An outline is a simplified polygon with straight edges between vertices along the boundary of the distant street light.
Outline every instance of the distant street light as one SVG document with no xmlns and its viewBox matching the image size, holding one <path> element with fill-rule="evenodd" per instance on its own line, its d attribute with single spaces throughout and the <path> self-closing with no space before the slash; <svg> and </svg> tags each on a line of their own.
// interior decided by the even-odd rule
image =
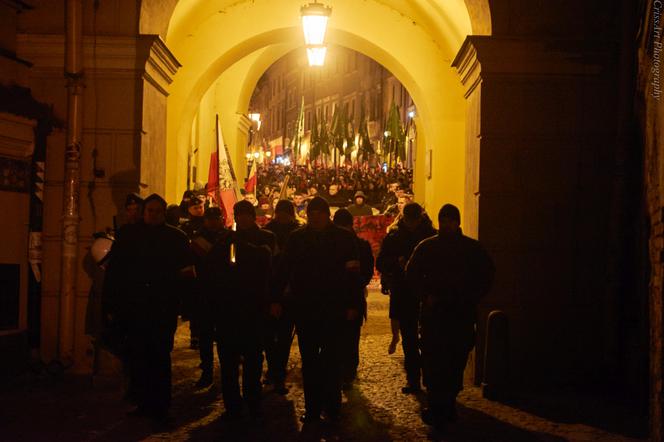
<svg viewBox="0 0 664 442">
<path fill-rule="evenodd" d="M 260 130 L 261 126 L 261 117 L 260 113 L 250 113 L 249 116 L 250 120 L 251 120 L 256 123 L 257 127 L 257 130 Z"/>
<path fill-rule="evenodd" d="M 408 114 L 409 118 L 411 118 L 411 119 L 415 117 L 416 114 L 415 111 L 409 111 Z"/>
<path fill-rule="evenodd" d="M 260 153 L 257 151 L 253 153 L 254 158 L 258 159 L 260 157 Z"/>
</svg>

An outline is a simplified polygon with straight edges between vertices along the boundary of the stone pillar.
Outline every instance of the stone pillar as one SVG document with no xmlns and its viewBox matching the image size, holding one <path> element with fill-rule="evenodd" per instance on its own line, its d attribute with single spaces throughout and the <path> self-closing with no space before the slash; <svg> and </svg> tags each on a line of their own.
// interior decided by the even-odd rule
<svg viewBox="0 0 664 442">
<path fill-rule="evenodd" d="M 461 76 L 467 102 L 466 183 L 464 223 L 468 235 L 477 237 L 486 246 L 496 263 L 497 273 L 493 290 L 480 307 L 475 382 L 482 380 L 485 328 L 488 311 L 502 309 L 510 321 L 510 374 L 522 384 L 547 384 L 588 379 L 603 366 L 601 324 L 604 309 L 616 300 L 606 299 L 603 285 L 606 267 L 605 250 L 607 236 L 615 110 L 613 54 L 578 41 L 562 43 L 544 40 L 471 36 L 466 39 L 453 63 Z"/>
<path fill-rule="evenodd" d="M 243 189 L 244 182 L 247 172 L 247 160 L 245 155 L 249 139 L 249 132 L 252 122 L 245 114 L 238 115 L 237 130 L 237 136 L 235 146 L 231 150 L 231 154 L 234 157 L 233 162 L 235 166 L 238 181 L 238 185 Z"/>
<path fill-rule="evenodd" d="M 180 65 L 158 36 L 99 36 L 84 36 L 83 48 L 86 83 L 80 169 L 81 177 L 80 192 L 79 269 L 83 270 L 83 264 L 94 232 L 113 227 L 116 214 L 118 226 L 124 222 L 123 207 L 126 194 L 132 192 L 151 193 L 165 190 L 166 132 L 166 101 L 169 83 Z M 43 276 L 41 319 L 42 323 L 41 356 L 46 363 L 54 358 L 58 336 L 57 318 L 60 257 L 63 169 L 65 142 L 64 133 L 56 132 L 48 138 L 44 195 Z M 33 64 L 25 81 L 37 100 L 53 104 L 55 115 L 63 119 L 66 115 L 66 98 L 63 75 L 64 36 L 55 34 L 18 34 L 17 39 L 17 55 Z M 79 271 L 74 312 L 74 371 L 84 373 L 92 371 L 94 352 L 85 331 L 85 316 L 91 278 L 83 271 Z"/>
<path fill-rule="evenodd" d="M 144 66 L 144 71 L 142 77 L 142 124 L 140 148 L 141 156 L 140 169 L 141 187 L 146 186 L 141 190 L 145 195 L 156 192 L 165 197 L 166 185 L 166 163 L 167 159 L 166 148 L 166 126 L 167 122 L 166 105 L 169 87 L 177 70 L 181 66 L 158 35 L 140 35 L 138 39 L 137 63 Z"/>
</svg>

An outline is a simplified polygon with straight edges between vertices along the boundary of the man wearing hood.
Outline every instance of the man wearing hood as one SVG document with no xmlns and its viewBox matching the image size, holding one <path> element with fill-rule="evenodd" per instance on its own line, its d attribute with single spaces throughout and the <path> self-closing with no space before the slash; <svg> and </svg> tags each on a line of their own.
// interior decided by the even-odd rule
<svg viewBox="0 0 664 442">
<path fill-rule="evenodd" d="M 373 212 L 371 207 L 365 203 L 366 197 L 363 191 L 357 191 L 354 196 L 354 204 L 348 206 L 348 210 L 352 216 L 372 216 Z"/>
</svg>

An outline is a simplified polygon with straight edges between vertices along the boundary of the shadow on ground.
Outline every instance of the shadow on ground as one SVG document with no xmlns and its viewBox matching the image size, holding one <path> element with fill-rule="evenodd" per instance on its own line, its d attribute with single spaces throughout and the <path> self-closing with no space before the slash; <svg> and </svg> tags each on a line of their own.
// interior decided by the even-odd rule
<svg viewBox="0 0 664 442">
<path fill-rule="evenodd" d="M 582 394 L 572 391 L 560 390 L 555 392 L 525 393 L 517 393 L 505 398 L 500 398 L 499 402 L 509 406 L 557 423 L 570 424 L 583 424 L 602 429 L 610 433 L 619 434 L 630 437 L 643 439 L 648 437 L 648 416 L 639 414 L 638 407 L 627 405 L 628 400 L 597 393 L 593 394 Z"/>
</svg>

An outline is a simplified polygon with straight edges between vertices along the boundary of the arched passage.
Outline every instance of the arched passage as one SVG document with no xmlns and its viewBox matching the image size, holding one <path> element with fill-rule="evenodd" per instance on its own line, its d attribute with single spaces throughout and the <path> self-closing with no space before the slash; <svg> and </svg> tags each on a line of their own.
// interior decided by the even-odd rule
<svg viewBox="0 0 664 442">
<path fill-rule="evenodd" d="M 450 64 L 465 36 L 471 33 L 474 27 L 490 29 L 490 25 L 471 25 L 471 17 L 486 21 L 487 13 L 480 17 L 477 12 L 485 6 L 479 2 L 419 0 L 405 5 L 392 0 L 359 2 L 348 0 L 330 1 L 333 11 L 329 26 L 328 41 L 360 52 L 376 60 L 392 72 L 409 90 L 418 107 L 419 158 L 423 159 L 429 150 L 433 153 L 432 169 L 436 171 L 431 179 L 427 178 L 424 160 L 416 164 L 416 197 L 434 211 L 444 201 L 453 202 L 464 208 L 464 184 L 465 104 L 458 76 Z M 215 81 L 229 83 L 223 87 L 228 93 L 223 119 L 222 126 L 232 156 L 241 142 L 236 126 L 243 124 L 240 114 L 245 113 L 251 92 L 263 71 L 286 51 L 302 44 L 299 17 L 300 2 L 288 0 L 277 4 L 266 0 L 232 1 L 162 3 L 161 15 L 171 7 L 172 13 L 165 37 L 168 45 L 182 65 L 169 91 L 167 135 L 167 198 L 177 199 L 186 185 L 186 155 L 190 148 L 190 128 L 202 98 Z M 142 16 L 156 5 L 146 0 L 142 5 Z M 164 36 L 164 26 L 153 21 L 150 25 Z M 150 30 L 141 26 L 143 33 Z"/>
</svg>

